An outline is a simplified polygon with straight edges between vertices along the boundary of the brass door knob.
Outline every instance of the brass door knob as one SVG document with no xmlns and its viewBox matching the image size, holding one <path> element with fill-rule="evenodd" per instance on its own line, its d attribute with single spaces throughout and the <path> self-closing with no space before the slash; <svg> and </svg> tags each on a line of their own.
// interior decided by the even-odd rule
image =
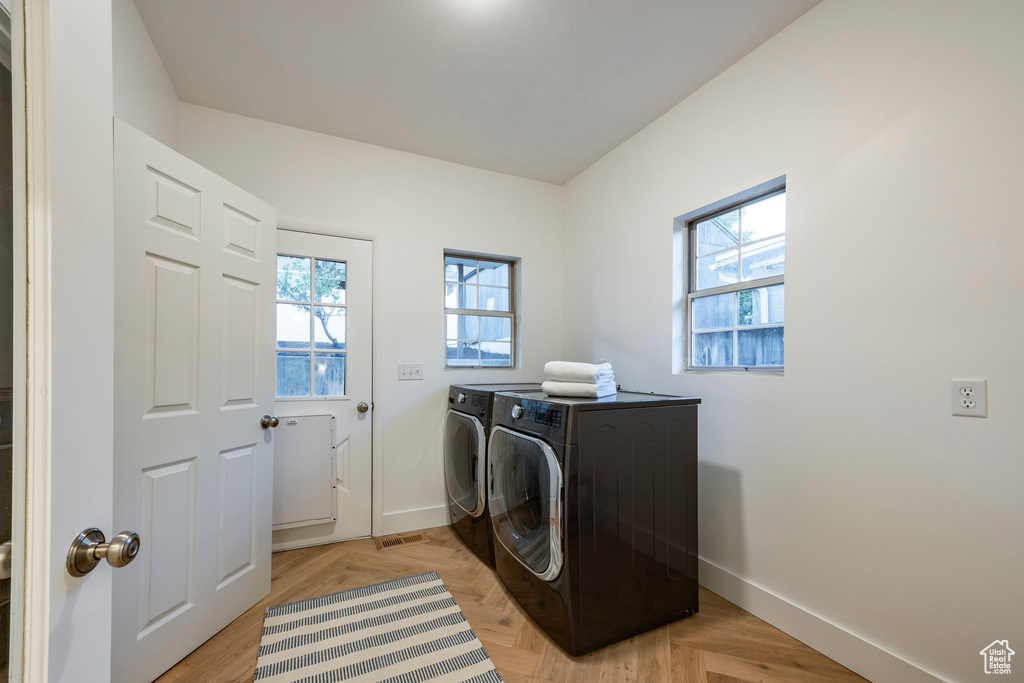
<svg viewBox="0 0 1024 683">
<path fill-rule="evenodd" d="M 264 415 L 260 420 L 260 425 L 262 429 L 267 429 L 277 427 L 279 424 L 279 420 L 277 417 L 269 415 Z"/>
<path fill-rule="evenodd" d="M 104 534 L 97 528 L 89 528 L 80 533 L 73 542 L 67 556 L 66 565 L 69 574 L 76 577 L 84 576 L 97 566 L 102 559 L 106 559 L 112 567 L 123 567 L 133 561 L 140 551 L 141 543 L 139 535 L 133 531 L 124 531 L 114 537 L 109 543 L 105 541 Z"/>
<path fill-rule="evenodd" d="M 359 413 L 366 413 L 369 409 L 369 405 L 365 402 L 361 402 L 357 404 L 356 408 Z"/>
</svg>

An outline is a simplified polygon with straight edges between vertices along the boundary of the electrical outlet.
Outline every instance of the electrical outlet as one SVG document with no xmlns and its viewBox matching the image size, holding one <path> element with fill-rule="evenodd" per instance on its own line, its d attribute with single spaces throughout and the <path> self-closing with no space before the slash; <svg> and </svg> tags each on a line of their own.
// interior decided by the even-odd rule
<svg viewBox="0 0 1024 683">
<path fill-rule="evenodd" d="M 414 363 L 398 363 L 398 378 L 400 381 L 405 380 L 423 380 L 423 365 Z"/>
<path fill-rule="evenodd" d="M 958 416 L 987 417 L 987 380 L 966 380 L 952 379 L 951 383 L 952 415 Z"/>
</svg>

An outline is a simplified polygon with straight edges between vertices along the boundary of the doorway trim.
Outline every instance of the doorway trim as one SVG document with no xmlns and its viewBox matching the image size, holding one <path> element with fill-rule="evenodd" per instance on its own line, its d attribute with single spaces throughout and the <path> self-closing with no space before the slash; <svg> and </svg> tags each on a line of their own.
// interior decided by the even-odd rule
<svg viewBox="0 0 1024 683">
<path fill-rule="evenodd" d="M 373 407 L 371 412 L 371 537 L 387 534 L 384 528 L 383 499 L 383 412 L 385 405 L 381 392 L 383 372 L 383 275 L 383 234 L 377 231 L 341 224 L 313 223 L 278 215 L 279 229 L 325 236 L 368 241 L 372 243 L 372 299 L 371 350 L 372 356 L 371 399 Z"/>
<path fill-rule="evenodd" d="M 14 183 L 15 296 L 16 310 L 26 311 L 25 316 L 15 315 L 15 350 L 15 362 L 13 478 L 14 500 L 12 511 L 13 564 L 11 613 L 11 651 L 13 655 L 10 661 L 10 680 L 48 680 L 50 500 L 51 413 L 50 396 L 51 360 L 50 296 L 51 292 L 51 222 L 48 101 L 49 83 L 49 17 L 47 0 L 15 0 L 12 8 L 13 106 L 14 158 L 26 162 L 15 166 Z"/>
<path fill-rule="evenodd" d="M 49 17 L 47 0 L 15 0 L 12 7 L 13 159 L 25 160 L 25 165 L 14 165 L 14 300 L 26 315 L 14 315 L 14 349 L 24 348 L 26 353 L 14 355 L 13 484 L 12 529 L 14 570 L 11 585 L 10 680 L 47 681 L 49 617 L 50 463 L 50 270 L 49 121 L 48 116 Z M 19 388 L 17 379 L 25 379 Z"/>
</svg>

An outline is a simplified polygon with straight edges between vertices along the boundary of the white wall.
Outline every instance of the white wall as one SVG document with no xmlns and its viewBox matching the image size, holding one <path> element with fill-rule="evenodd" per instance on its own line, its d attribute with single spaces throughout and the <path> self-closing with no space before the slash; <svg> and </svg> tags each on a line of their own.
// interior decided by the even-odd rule
<svg viewBox="0 0 1024 683">
<path fill-rule="evenodd" d="M 132 0 L 112 0 L 113 60 L 113 91 L 114 115 L 132 126 L 172 148 L 176 148 L 178 143 L 179 101 L 176 91 L 170 79 Z"/>
<path fill-rule="evenodd" d="M 49 69 L 50 89 L 51 297 L 51 470 L 32 476 L 50 476 L 50 579 L 48 681 L 109 680 L 111 593 L 112 569 L 105 563 L 86 577 L 75 579 L 66 573 L 63 562 L 72 540 L 86 527 L 98 526 L 110 537 L 112 500 L 113 396 L 113 244 L 111 22 L 109 4 L 69 0 L 49 0 L 50 50 Z"/>
<path fill-rule="evenodd" d="M 561 356 L 561 187 L 554 186 L 184 104 L 181 108 L 181 152 L 278 208 L 279 226 L 375 240 L 374 343 L 375 512 L 374 535 L 447 523 L 443 481 L 442 426 L 450 383 L 540 381 L 544 362 Z M 442 254 L 445 247 L 521 258 L 522 353 L 519 370 L 444 370 Z M 424 381 L 397 381 L 398 362 L 424 363 Z"/>
<path fill-rule="evenodd" d="M 1023 2 L 990 0 L 983 5 L 954 1 L 828 0 L 565 186 L 565 356 L 609 359 L 624 387 L 703 397 L 700 413 L 700 521 L 703 579 L 874 680 L 910 680 L 917 675 L 883 649 L 949 680 L 974 680 L 982 674 L 979 651 L 993 640 L 1024 634 L 1024 494 L 1024 359 L 1022 333 L 1024 175 Z M 673 218 L 782 174 L 788 175 L 786 367 L 784 376 L 672 374 Z M 956 377 L 989 379 L 989 419 L 951 418 L 949 379 Z M 837 631 L 807 613 L 839 625 Z"/>
</svg>

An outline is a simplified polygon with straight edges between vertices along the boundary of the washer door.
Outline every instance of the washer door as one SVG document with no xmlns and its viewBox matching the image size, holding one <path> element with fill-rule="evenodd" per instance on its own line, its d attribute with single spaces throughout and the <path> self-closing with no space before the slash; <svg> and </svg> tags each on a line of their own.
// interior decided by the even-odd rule
<svg viewBox="0 0 1024 683">
<path fill-rule="evenodd" d="M 562 517 L 561 510 L 562 472 L 553 449 L 542 440 L 509 430 L 499 426 L 492 429 L 489 446 L 492 478 L 489 491 L 490 512 L 495 536 L 516 559 L 543 580 L 550 581 L 557 577 L 562 565 Z"/>
<path fill-rule="evenodd" d="M 486 442 L 484 430 L 481 423 L 476 417 L 449 409 L 447 414 L 445 438 L 445 474 L 448 493 L 451 500 L 468 515 L 475 517 L 481 516 L 485 510 L 486 494 L 484 482 Z"/>
</svg>

